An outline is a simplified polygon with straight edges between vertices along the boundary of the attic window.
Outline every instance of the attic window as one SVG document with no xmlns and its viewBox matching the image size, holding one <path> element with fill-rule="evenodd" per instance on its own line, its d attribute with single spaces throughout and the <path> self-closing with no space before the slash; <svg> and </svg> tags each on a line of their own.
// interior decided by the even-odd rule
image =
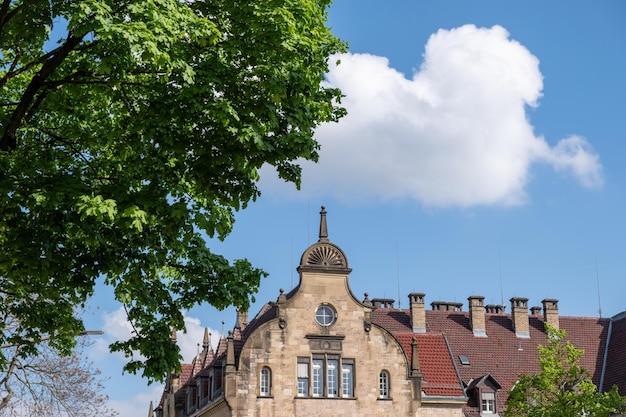
<svg viewBox="0 0 626 417">
<path fill-rule="evenodd" d="M 470 362 L 467 356 L 464 355 L 460 355 L 459 358 L 461 364 L 464 365 L 470 365 Z"/>
</svg>

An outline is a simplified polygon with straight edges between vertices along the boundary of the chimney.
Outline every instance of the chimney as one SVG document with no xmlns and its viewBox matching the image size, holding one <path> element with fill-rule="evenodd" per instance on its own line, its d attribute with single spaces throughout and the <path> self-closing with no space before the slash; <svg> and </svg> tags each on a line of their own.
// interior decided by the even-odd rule
<svg viewBox="0 0 626 417">
<path fill-rule="evenodd" d="M 382 308 L 389 308 L 393 309 L 394 307 L 394 301 L 396 300 L 384 298 L 375 298 L 373 299 L 372 300 L 373 306 L 375 309 Z"/>
<path fill-rule="evenodd" d="M 486 330 L 485 321 L 485 317 L 484 296 L 469 296 L 468 300 L 470 315 L 470 326 L 473 332 L 474 336 L 479 337 L 487 337 Z"/>
<path fill-rule="evenodd" d="M 539 306 L 534 306 L 530 308 L 531 314 L 532 315 L 536 316 L 541 314 L 541 307 Z"/>
<path fill-rule="evenodd" d="M 529 327 L 528 306 L 527 304 L 529 299 L 520 297 L 514 297 L 510 299 L 512 310 L 513 328 L 518 338 L 530 338 Z"/>
<path fill-rule="evenodd" d="M 425 297 L 425 293 L 409 293 L 410 307 L 411 321 L 413 332 L 418 333 L 426 333 L 425 303 L 424 299 Z"/>
<path fill-rule="evenodd" d="M 544 322 L 547 323 L 557 330 L 559 330 L 558 299 L 545 299 L 542 300 L 544 315 Z"/>
</svg>

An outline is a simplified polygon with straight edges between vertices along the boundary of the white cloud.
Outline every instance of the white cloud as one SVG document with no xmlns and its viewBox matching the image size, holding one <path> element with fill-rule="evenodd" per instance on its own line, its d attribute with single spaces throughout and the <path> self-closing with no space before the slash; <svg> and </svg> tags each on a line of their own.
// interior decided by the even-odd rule
<svg viewBox="0 0 626 417">
<path fill-rule="evenodd" d="M 205 327 L 201 326 L 201 321 L 197 318 L 185 316 L 186 333 L 181 332 L 177 332 L 177 342 L 181 350 L 181 354 L 185 363 L 190 363 L 197 354 L 199 349 L 201 349 L 203 340 Z M 219 331 L 207 327 L 210 336 L 211 345 L 215 351 L 221 334 Z"/>
<path fill-rule="evenodd" d="M 164 386 L 162 385 L 153 385 L 148 390 L 139 393 L 126 400 L 109 400 L 108 407 L 114 410 L 118 413 L 118 417 L 127 417 L 146 416 L 148 415 L 149 405 L 152 400 L 153 404 L 153 407 L 156 408 L 160 401 Z"/>
<path fill-rule="evenodd" d="M 336 57 L 341 63 L 330 68 L 327 83 L 341 89 L 346 96 L 342 102 L 349 114 L 337 124 L 322 125 L 315 134 L 322 146 L 319 164 L 303 163 L 302 197 L 330 193 L 337 197 L 351 200 L 378 199 L 413 199 L 431 206 L 512 205 L 524 203 L 531 164 L 547 163 L 556 170 L 573 176 L 586 188 L 602 186 L 601 166 L 598 157 L 584 138 L 573 136 L 562 140 L 552 148 L 542 136 L 535 136 L 526 112 L 527 107 L 536 107 L 542 94 L 543 80 L 538 61 L 523 45 L 509 38 L 508 32 L 502 27 L 483 28 L 468 25 L 451 30 L 440 30 L 431 36 L 426 46 L 422 67 L 409 79 L 392 68 L 386 58 L 367 54 L 344 54 Z M 263 192 L 283 194 L 287 188 L 272 181 L 263 181 Z M 264 170 L 263 177 L 276 177 Z"/>
<path fill-rule="evenodd" d="M 95 360 L 103 359 L 109 355 L 109 344 L 115 341 L 124 341 L 129 339 L 133 333 L 133 328 L 127 317 L 124 307 L 120 307 L 112 312 L 105 312 L 103 315 L 103 326 L 104 336 L 99 338 L 94 339 L 94 343 L 90 350 L 90 357 Z M 184 363 L 190 363 L 197 354 L 202 345 L 205 328 L 201 324 L 200 319 L 194 317 L 188 316 L 183 311 L 186 328 L 186 332 L 177 331 L 177 342 L 180 348 Z M 206 328 L 210 334 L 212 347 L 216 349 L 221 332 L 210 328 Z M 121 353 L 117 353 L 118 358 L 126 362 L 127 360 Z M 134 358 L 143 360 L 144 358 L 137 353 Z"/>
<path fill-rule="evenodd" d="M 104 332 L 103 336 L 95 339 L 88 352 L 90 359 L 94 360 L 97 366 L 103 366 L 105 370 L 111 367 L 118 367 L 121 371 L 121 364 L 128 361 L 120 352 L 112 356 L 109 352 L 109 343 L 120 340 L 126 340 L 131 337 L 133 329 L 127 318 L 124 307 L 120 307 L 112 312 L 105 312 L 102 316 L 102 328 Z M 156 408 L 161 397 L 163 385 L 150 386 L 146 391 L 136 393 L 136 388 L 147 381 L 133 375 L 128 375 L 123 376 L 114 372 L 111 376 L 112 380 L 119 384 L 129 384 L 129 381 L 134 381 L 126 392 L 111 394 L 113 398 L 109 399 L 107 406 L 119 413 L 119 417 L 128 417 L 140 415 L 147 415 L 150 400 Z M 184 313 L 184 319 L 187 332 L 177 331 L 177 342 L 181 350 L 181 354 L 185 363 L 190 363 L 202 347 L 204 329 L 199 318 L 188 316 Z M 211 336 L 212 346 L 215 350 L 222 332 L 207 328 Z M 144 359 L 137 353 L 133 357 L 137 359 Z M 112 358 L 118 365 L 108 363 Z"/>
</svg>

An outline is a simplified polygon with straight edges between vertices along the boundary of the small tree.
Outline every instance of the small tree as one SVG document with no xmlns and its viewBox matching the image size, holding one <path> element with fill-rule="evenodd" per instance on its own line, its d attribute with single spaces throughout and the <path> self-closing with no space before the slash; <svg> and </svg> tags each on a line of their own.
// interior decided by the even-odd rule
<svg viewBox="0 0 626 417">
<path fill-rule="evenodd" d="M 606 417 L 622 413 L 626 408 L 626 398 L 619 395 L 616 387 L 606 393 L 598 392 L 597 388 L 590 378 L 589 373 L 577 363 L 585 352 L 573 346 L 570 342 L 565 340 L 567 333 L 563 330 L 558 330 L 546 324 L 548 339 L 547 346 L 539 345 L 539 361 L 541 370 L 538 374 L 520 376 L 519 380 L 511 390 L 504 416 L 509 417 L 577 417 L 581 416 Z"/>
<path fill-rule="evenodd" d="M 103 381 L 100 374 L 84 356 L 84 349 L 89 343 L 83 337 L 78 342 L 77 348 L 68 356 L 60 356 L 58 352 L 46 343 L 39 345 L 38 355 L 20 357 L 21 346 L 4 346 L 2 349 L 10 365 L 0 373 L 0 417 L 22 417 L 40 415 L 67 417 L 89 417 L 93 416 L 112 417 L 118 414 L 107 408 L 107 396 L 103 394 Z"/>
</svg>

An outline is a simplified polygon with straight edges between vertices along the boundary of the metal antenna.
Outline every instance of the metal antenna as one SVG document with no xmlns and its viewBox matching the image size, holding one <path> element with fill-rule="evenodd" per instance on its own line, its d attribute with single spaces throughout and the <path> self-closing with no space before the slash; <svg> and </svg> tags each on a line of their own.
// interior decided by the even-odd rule
<svg viewBox="0 0 626 417">
<path fill-rule="evenodd" d="M 399 245 L 397 242 L 396 246 L 397 258 L 397 277 L 398 297 L 398 307 L 400 310 L 401 306 L 400 285 L 400 275 L 399 256 Z"/>
<path fill-rule="evenodd" d="M 501 255 L 500 250 L 498 251 L 499 269 L 499 277 L 500 283 L 501 301 L 501 305 L 504 306 L 503 286 L 502 279 L 502 274 Z"/>
<path fill-rule="evenodd" d="M 596 276 L 597 282 L 598 302 L 598 307 L 599 317 L 602 318 L 601 300 L 600 297 L 600 285 L 599 276 L 598 259 L 596 255 Z"/>
</svg>

